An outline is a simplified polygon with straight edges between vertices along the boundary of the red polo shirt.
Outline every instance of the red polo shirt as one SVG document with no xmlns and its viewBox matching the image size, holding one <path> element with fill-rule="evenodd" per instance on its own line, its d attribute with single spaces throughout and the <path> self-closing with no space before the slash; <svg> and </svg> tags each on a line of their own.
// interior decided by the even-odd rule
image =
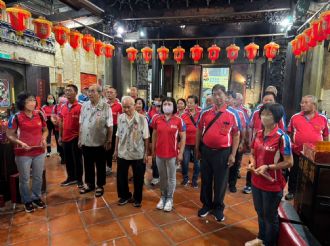
<svg viewBox="0 0 330 246">
<path fill-rule="evenodd" d="M 60 116 L 59 114 L 61 121 L 62 119 L 62 141 L 64 142 L 68 142 L 79 136 L 79 121 L 80 113 L 82 105 L 76 101 L 70 106 L 72 107 L 69 107 L 69 103 L 66 103 L 61 109 Z"/>
<path fill-rule="evenodd" d="M 205 145 L 210 148 L 218 149 L 230 147 L 232 144 L 232 136 L 238 133 L 239 129 L 239 124 L 235 114 L 234 109 L 230 108 L 227 108 L 227 105 L 225 105 L 219 110 L 223 113 L 220 116 L 207 132 L 204 135 L 202 140 Z M 198 124 L 198 128 L 202 133 L 212 120 L 213 120 L 217 113 L 214 105 L 213 107 L 207 108 L 201 112 L 200 118 Z"/>
<path fill-rule="evenodd" d="M 50 118 L 53 112 L 55 105 L 43 105 L 41 109 L 41 110 L 47 118 Z"/>
<path fill-rule="evenodd" d="M 200 111 L 196 111 L 195 115 L 193 117 L 190 112 L 191 111 L 186 111 L 181 117 L 184 122 L 186 126 L 186 145 L 195 145 L 196 141 L 197 123 L 200 115 Z M 193 122 L 191 118 L 195 119 L 194 120 L 194 122 Z"/>
<path fill-rule="evenodd" d="M 108 103 L 110 106 L 112 111 L 113 121 L 113 125 L 117 125 L 118 123 L 118 116 L 123 113 L 122 108 L 122 106 L 120 102 L 116 100 L 115 101 L 112 105 L 108 102 Z"/>
<path fill-rule="evenodd" d="M 314 117 L 309 120 L 305 117 L 304 112 L 300 112 L 292 116 L 288 128 L 288 133 L 292 133 L 293 150 L 296 154 L 300 155 L 300 153 L 303 149 L 303 143 L 311 143 L 313 144 L 319 141 L 323 141 L 323 138 L 328 137 L 329 133 L 327 118 L 323 115 L 316 112 Z"/>
<path fill-rule="evenodd" d="M 156 106 L 152 106 L 149 111 L 148 114 L 150 118 L 151 119 L 152 119 L 154 115 L 159 114 L 156 108 Z M 160 110 L 159 111 L 160 113 Z"/>
<path fill-rule="evenodd" d="M 267 165 L 279 163 L 280 155 L 285 156 L 291 156 L 291 145 L 289 136 L 276 126 L 273 130 L 268 136 L 264 136 L 263 130 L 258 131 L 251 145 L 251 147 L 254 151 L 255 164 L 257 168 L 263 165 Z M 286 184 L 286 182 L 282 174 L 282 172 L 279 168 L 279 170 L 267 170 L 268 174 L 276 181 L 272 182 L 260 175 L 252 174 L 252 184 L 256 187 L 262 190 L 276 192 L 282 191 Z"/>
<path fill-rule="evenodd" d="M 260 109 L 262 108 L 258 106 L 256 110 L 253 113 L 250 120 L 249 125 L 250 128 L 253 129 L 253 137 L 258 131 L 263 129 L 262 124 L 260 117 Z M 278 127 L 283 130 L 285 131 L 286 130 L 284 116 L 283 116 L 278 124 Z"/>
<path fill-rule="evenodd" d="M 235 109 L 237 112 L 239 116 L 241 124 L 242 129 L 243 131 L 246 127 L 247 123 L 245 115 L 246 114 L 242 111 L 244 110 L 236 109 L 235 107 Z"/>
<path fill-rule="evenodd" d="M 184 123 L 182 119 L 176 116 L 172 116 L 167 122 L 165 115 L 160 115 L 154 119 L 153 128 L 157 131 L 156 152 L 156 156 L 162 158 L 172 158 L 177 157 L 178 151 L 177 152 L 178 138 L 178 134 L 185 131 L 185 127 Z"/>
<path fill-rule="evenodd" d="M 14 115 L 9 121 L 8 128 L 13 129 L 18 129 L 17 133 L 18 135 L 18 139 L 23 142 L 32 147 L 34 147 L 31 150 L 27 151 L 21 148 L 21 146 L 15 146 L 15 156 L 37 156 L 44 153 L 45 149 L 37 146 L 41 146 L 42 136 L 42 129 L 46 127 L 46 121 L 45 117 L 41 111 L 35 110 L 33 113 L 32 118 L 28 117 L 25 113 L 21 111 Z"/>
</svg>

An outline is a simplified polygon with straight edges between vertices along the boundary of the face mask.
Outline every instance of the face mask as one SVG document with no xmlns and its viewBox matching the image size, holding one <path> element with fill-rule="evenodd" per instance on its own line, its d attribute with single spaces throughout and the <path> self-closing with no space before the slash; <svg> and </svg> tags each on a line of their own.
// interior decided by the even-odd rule
<svg viewBox="0 0 330 246">
<path fill-rule="evenodd" d="M 274 121 L 273 116 L 261 116 L 261 121 L 264 126 L 269 126 L 274 124 Z"/>
<path fill-rule="evenodd" d="M 54 102 L 54 100 L 52 99 L 50 99 L 46 101 L 50 104 L 53 104 Z"/>
<path fill-rule="evenodd" d="M 173 113 L 173 105 L 164 105 L 163 108 L 163 110 L 165 114 L 169 114 Z"/>
</svg>

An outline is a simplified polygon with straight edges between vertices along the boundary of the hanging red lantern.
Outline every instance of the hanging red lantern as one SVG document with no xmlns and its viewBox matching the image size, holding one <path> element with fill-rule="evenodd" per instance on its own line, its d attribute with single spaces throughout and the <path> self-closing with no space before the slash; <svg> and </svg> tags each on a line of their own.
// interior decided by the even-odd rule
<svg viewBox="0 0 330 246">
<path fill-rule="evenodd" d="M 31 13 L 18 5 L 13 5 L 15 6 L 11 8 L 7 8 L 6 10 L 9 15 L 10 21 L 12 28 L 16 31 L 17 35 L 22 36 L 24 31 L 27 29 L 28 21 L 28 20 L 31 16 Z"/>
<path fill-rule="evenodd" d="M 250 63 L 252 63 L 256 57 L 258 53 L 259 47 L 258 45 L 253 42 L 249 44 L 244 47 L 245 53 L 245 55 L 248 59 Z"/>
<path fill-rule="evenodd" d="M 104 43 L 99 40 L 95 42 L 94 47 L 94 52 L 97 57 L 101 56 L 103 53 L 103 51 Z"/>
<path fill-rule="evenodd" d="M 220 47 L 219 47 L 215 44 L 212 45 L 212 46 L 208 48 L 208 56 L 212 63 L 216 63 L 215 62 L 219 57 L 221 49 Z"/>
<path fill-rule="evenodd" d="M 226 48 L 227 53 L 227 57 L 230 61 L 230 63 L 233 63 L 238 57 L 238 53 L 240 49 L 241 48 L 235 45 L 236 44 L 232 44 Z"/>
<path fill-rule="evenodd" d="M 95 42 L 95 38 L 89 34 L 85 34 L 82 39 L 83 48 L 84 48 L 86 52 L 90 52 L 94 47 Z"/>
<path fill-rule="evenodd" d="M 0 0 L 0 18 L 2 15 L 1 10 L 2 10 L 6 9 L 6 5 L 4 1 Z"/>
<path fill-rule="evenodd" d="M 69 29 L 60 24 L 60 25 L 55 26 L 53 27 L 53 31 L 55 36 L 55 40 L 56 40 L 62 48 L 64 45 L 68 40 L 68 38 L 70 31 Z"/>
<path fill-rule="evenodd" d="M 316 46 L 317 44 L 317 42 L 313 34 L 313 31 L 311 27 L 309 28 L 308 28 L 302 33 L 304 33 L 306 38 L 306 42 L 308 46 L 308 47 L 312 48 Z"/>
<path fill-rule="evenodd" d="M 165 64 L 165 61 L 168 59 L 169 49 L 164 46 L 161 46 L 161 47 L 157 49 L 158 56 L 160 61 L 161 61 L 162 64 Z"/>
<path fill-rule="evenodd" d="M 203 48 L 201 47 L 197 44 L 193 46 L 190 50 L 191 57 L 194 61 L 195 65 L 196 64 L 202 59 L 203 55 Z"/>
<path fill-rule="evenodd" d="M 115 48 L 113 45 L 109 44 L 105 44 L 104 47 L 104 54 L 106 58 L 110 59 L 114 56 L 114 52 Z"/>
<path fill-rule="evenodd" d="M 38 38 L 40 38 L 41 42 L 44 43 L 46 39 L 48 39 L 51 34 L 52 24 L 53 23 L 47 20 L 43 17 L 42 16 L 37 19 L 34 19 L 33 21 L 35 33 Z"/>
<path fill-rule="evenodd" d="M 176 64 L 181 64 L 181 63 L 184 58 L 185 49 L 184 49 L 180 46 L 179 46 L 174 49 L 173 50 L 174 56 L 174 60 L 178 63 Z"/>
<path fill-rule="evenodd" d="M 149 64 L 150 60 L 151 62 L 152 56 L 152 52 L 153 50 L 149 47 L 145 47 L 142 49 L 141 50 L 143 58 L 144 59 L 146 64 Z"/>
<path fill-rule="evenodd" d="M 72 30 L 70 33 L 70 38 L 69 43 L 70 41 L 70 46 L 75 50 L 79 48 L 80 46 L 80 42 L 83 35 L 79 32 L 75 30 Z"/>
<path fill-rule="evenodd" d="M 134 63 L 134 60 L 135 62 L 137 56 L 138 50 L 133 47 L 130 47 L 126 49 L 127 57 L 130 62 L 130 63 Z"/>
<path fill-rule="evenodd" d="M 279 50 L 280 46 L 276 43 L 275 42 L 271 42 L 267 44 L 264 47 L 264 54 L 267 58 L 269 62 L 272 62 L 273 60 L 279 52 Z"/>
<path fill-rule="evenodd" d="M 325 34 L 326 34 L 328 40 L 330 37 L 330 10 L 328 11 L 326 11 L 321 14 L 321 17 L 323 21 L 322 24 L 323 22 L 323 29 Z"/>
<path fill-rule="evenodd" d="M 324 31 L 323 30 L 322 20 L 316 20 L 312 21 L 310 25 L 311 25 L 313 34 L 316 41 L 318 41 L 318 43 L 321 43 L 326 39 L 326 35 Z"/>
<path fill-rule="evenodd" d="M 295 39 L 290 42 L 292 46 L 292 51 L 296 59 L 299 59 L 301 55 L 301 52 L 298 41 L 299 40 Z"/>
<path fill-rule="evenodd" d="M 306 53 L 308 51 L 309 47 L 308 47 L 305 34 L 301 33 L 303 34 L 299 34 L 297 37 L 298 42 L 298 46 L 301 51 L 302 54 Z"/>
</svg>

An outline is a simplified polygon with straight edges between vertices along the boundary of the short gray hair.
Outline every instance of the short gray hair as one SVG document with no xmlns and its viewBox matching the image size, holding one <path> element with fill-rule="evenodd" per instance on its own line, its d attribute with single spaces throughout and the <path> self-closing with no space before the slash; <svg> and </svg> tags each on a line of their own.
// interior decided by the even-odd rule
<svg viewBox="0 0 330 246">
<path fill-rule="evenodd" d="M 312 95 L 306 95 L 302 97 L 305 98 L 310 98 L 316 107 L 318 106 L 318 100 L 316 96 Z"/>
<path fill-rule="evenodd" d="M 102 95 L 102 91 L 103 91 L 101 86 L 97 84 L 92 84 L 94 85 L 90 85 L 89 88 L 92 87 L 94 87 L 95 85 L 97 92 L 101 95 Z"/>
<path fill-rule="evenodd" d="M 243 100 L 244 99 L 242 94 L 240 93 L 236 93 L 236 99 Z"/>
<path fill-rule="evenodd" d="M 128 100 L 129 101 L 134 105 L 135 104 L 135 100 L 130 96 L 123 96 L 121 100 L 122 105 L 124 102 L 124 101 Z"/>
</svg>

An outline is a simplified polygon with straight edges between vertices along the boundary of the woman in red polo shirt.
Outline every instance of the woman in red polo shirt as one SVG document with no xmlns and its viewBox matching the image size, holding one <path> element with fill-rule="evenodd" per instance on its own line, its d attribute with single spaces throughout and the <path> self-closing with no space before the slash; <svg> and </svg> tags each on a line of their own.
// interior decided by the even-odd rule
<svg viewBox="0 0 330 246">
<path fill-rule="evenodd" d="M 52 133 L 56 132 L 55 131 L 55 127 L 51 119 L 51 117 L 53 113 L 56 102 L 55 98 L 53 95 L 49 94 L 47 97 L 46 103 L 41 108 L 41 110 L 44 114 L 47 120 L 47 122 L 46 120 L 48 132 L 47 143 L 47 155 L 45 156 L 49 157 L 51 152 L 51 139 Z"/>
<path fill-rule="evenodd" d="M 141 98 L 136 98 L 135 101 L 135 110 L 140 114 L 145 116 L 147 120 L 148 124 L 149 124 L 150 119 L 148 113 L 144 110 L 145 108 L 145 101 Z"/>
<path fill-rule="evenodd" d="M 34 205 L 39 208 L 46 208 L 45 204 L 41 199 L 42 177 L 44 168 L 45 154 L 45 149 L 47 145 L 46 139 L 48 134 L 45 117 L 42 112 L 35 110 L 36 104 L 36 99 L 31 93 L 23 92 L 18 95 L 16 103 L 19 112 L 12 117 L 8 125 L 7 135 L 9 140 L 15 144 L 15 160 L 19 174 L 19 186 L 21 198 L 25 206 L 25 212 L 34 212 Z M 30 179 L 31 169 L 32 171 L 32 192 L 30 192 Z"/>
<path fill-rule="evenodd" d="M 286 184 L 285 178 L 282 174 L 282 170 L 291 167 L 293 163 L 290 140 L 289 136 L 285 132 L 279 128 L 278 124 L 283 116 L 283 109 L 282 105 L 276 103 L 274 104 L 264 104 L 260 110 L 260 117 L 263 129 L 257 132 L 251 144 L 251 157 L 248 169 L 252 171 L 252 191 L 254 206 L 258 216 L 259 230 L 258 238 L 254 240 L 247 242 L 245 246 L 258 245 L 272 246 L 276 245 L 279 229 L 278 207 L 283 195 L 283 190 Z"/>
<path fill-rule="evenodd" d="M 173 196 L 176 185 L 176 159 L 182 162 L 186 136 L 185 133 L 185 126 L 181 118 L 175 116 L 177 109 L 175 99 L 168 97 L 162 101 L 161 110 L 162 114 L 156 118 L 153 124 L 152 149 L 152 154 L 156 159 L 156 163 L 159 171 L 161 198 L 156 208 L 167 212 L 171 211 L 173 206 Z M 180 137 L 180 150 L 178 155 L 177 149 L 178 139 L 177 141 L 178 134 Z"/>
<path fill-rule="evenodd" d="M 181 116 L 185 113 L 186 107 L 186 100 L 182 98 L 181 98 L 177 100 L 177 111 L 176 116 L 182 117 Z"/>
</svg>

